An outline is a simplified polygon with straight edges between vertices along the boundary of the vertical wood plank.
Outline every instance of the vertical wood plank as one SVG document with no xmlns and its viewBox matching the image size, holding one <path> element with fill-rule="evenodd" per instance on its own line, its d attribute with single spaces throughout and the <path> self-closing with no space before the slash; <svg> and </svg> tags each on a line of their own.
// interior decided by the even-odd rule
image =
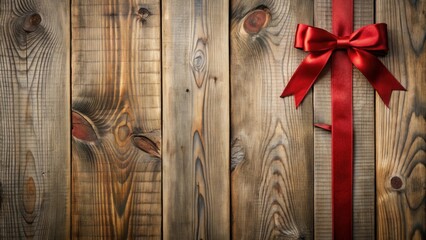
<svg viewBox="0 0 426 240">
<path fill-rule="evenodd" d="M 377 239 L 426 239 L 426 218 L 425 214 L 426 180 L 426 119 L 426 53 L 425 49 L 426 21 L 425 15 L 426 5 L 425 1 L 389 1 L 377 0 L 376 5 L 376 21 L 388 23 L 389 45 L 390 51 L 387 57 L 383 58 L 384 63 L 408 91 L 393 93 L 389 110 L 384 106 L 378 97 L 376 101 L 376 111 L 377 127 L 376 131 L 377 147 L 376 173 L 377 201 Z"/>
<path fill-rule="evenodd" d="M 375 199 L 375 170 L 374 119 L 374 92 L 371 86 L 365 78 L 358 70 L 354 69 L 353 74 L 353 101 L 354 153 L 353 159 L 354 163 L 353 196 L 353 239 L 374 239 L 375 225 L 374 209 Z M 332 211 L 331 198 L 332 194 L 331 181 L 331 134 L 321 129 L 315 129 L 315 211 L 315 238 L 322 239 L 332 239 Z M 314 122 L 331 124 L 331 103 L 330 68 L 327 68 L 314 87 Z M 374 22 L 374 0 L 355 0 L 354 5 L 354 30 Z M 316 0 L 315 5 L 315 26 L 326 29 L 331 32 L 331 17 L 332 9 L 331 0 Z"/>
<path fill-rule="evenodd" d="M 72 65 L 72 110 L 73 130 L 72 151 L 73 155 L 72 172 L 73 181 L 72 238 L 143 239 L 161 239 L 161 160 L 160 156 L 161 134 L 161 79 L 160 0 L 134 0 L 130 1 L 118 0 L 72 0 Z"/>
<path fill-rule="evenodd" d="M 70 74 L 69 61 L 69 0 L 52 1 L 44 0 L 25 1 L 21 0 L 0 0 L 0 168 L 0 239 L 65 239 L 69 237 L 70 225 L 69 197 L 70 171 L 70 149 L 69 78 Z"/>
<path fill-rule="evenodd" d="M 252 0 L 232 0 L 231 38 L 231 89 L 232 189 L 232 229 L 233 239 L 313 239 L 313 133 L 312 98 L 309 94 L 300 108 L 296 110 L 293 98 L 280 98 L 281 92 L 305 54 L 293 48 L 295 31 L 297 23 L 312 24 L 313 10 L 313 1 L 288 1 L 272 0 L 268 1 Z"/>
<path fill-rule="evenodd" d="M 162 4 L 163 12 L 162 34 L 163 38 L 163 118 L 164 122 L 163 131 L 164 144 L 163 159 L 163 223 L 164 239 L 229 239 L 230 231 L 229 213 L 230 209 L 229 163 L 229 42 L 228 32 L 229 4 L 227 0 L 210 1 L 206 0 L 164 0 Z"/>
<path fill-rule="evenodd" d="M 354 132 L 353 181 L 353 239 L 375 239 L 375 136 L 374 132 L 375 126 L 375 108 L 374 104 L 375 100 L 374 90 L 368 81 L 359 70 L 354 68 L 353 73 L 353 126 Z M 354 0 L 354 30 L 366 25 L 374 23 L 374 0 Z"/>
<path fill-rule="evenodd" d="M 332 239 L 332 176 L 331 133 L 315 127 L 314 132 L 314 221 L 315 231 L 314 235 L 315 239 Z M 322 123 L 331 124 L 331 70 L 328 64 L 316 82 L 313 89 L 314 111 L 314 123 Z M 325 29 L 330 32 L 332 31 L 332 7 L 331 0 L 315 0 L 315 8 L 314 18 L 315 26 L 321 28 Z"/>
</svg>

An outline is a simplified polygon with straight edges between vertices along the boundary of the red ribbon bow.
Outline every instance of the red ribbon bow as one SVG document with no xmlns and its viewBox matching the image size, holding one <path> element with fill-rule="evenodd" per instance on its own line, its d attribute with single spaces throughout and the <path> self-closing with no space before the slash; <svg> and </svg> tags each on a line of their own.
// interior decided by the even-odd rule
<svg viewBox="0 0 426 240">
<path fill-rule="evenodd" d="M 374 55 L 384 55 L 388 52 L 387 39 L 387 25 L 383 23 L 368 25 L 359 29 L 348 36 L 340 37 L 334 35 L 322 29 L 302 24 L 298 24 L 295 42 L 295 48 L 301 49 L 310 53 L 302 62 L 295 72 L 281 95 L 283 97 L 294 95 L 296 106 L 299 106 L 311 87 L 314 83 L 332 55 L 333 51 L 341 49 L 346 50 L 350 60 L 368 80 L 386 105 L 389 105 L 391 94 L 393 90 L 406 90 Z"/>
</svg>

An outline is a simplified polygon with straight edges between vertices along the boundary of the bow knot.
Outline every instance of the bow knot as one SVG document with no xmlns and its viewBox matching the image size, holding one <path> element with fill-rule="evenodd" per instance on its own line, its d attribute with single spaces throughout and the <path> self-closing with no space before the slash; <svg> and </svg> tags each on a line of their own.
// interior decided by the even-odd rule
<svg viewBox="0 0 426 240">
<path fill-rule="evenodd" d="M 339 49 L 346 49 L 350 47 L 351 47 L 350 44 L 350 40 L 349 36 L 345 36 L 347 37 L 338 37 L 336 41 L 336 48 Z"/>
<path fill-rule="evenodd" d="M 336 36 L 322 29 L 302 24 L 298 25 L 296 33 L 295 48 L 301 49 L 309 53 L 296 70 L 280 97 L 295 95 L 296 106 L 299 106 L 311 87 L 315 82 L 335 50 L 342 49 L 346 50 L 350 60 L 360 71 L 367 79 L 380 96 L 387 107 L 393 90 L 406 90 L 378 59 L 375 55 L 384 55 L 388 52 L 387 37 L 387 25 L 383 23 L 368 25 L 359 29 L 348 36 Z"/>
</svg>

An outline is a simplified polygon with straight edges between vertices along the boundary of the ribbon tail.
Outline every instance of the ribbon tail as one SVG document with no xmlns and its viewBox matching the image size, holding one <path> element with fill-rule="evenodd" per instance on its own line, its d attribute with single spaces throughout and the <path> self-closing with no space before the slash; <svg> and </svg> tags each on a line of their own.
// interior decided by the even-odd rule
<svg viewBox="0 0 426 240">
<path fill-rule="evenodd" d="M 381 62 L 378 58 L 364 50 L 360 49 L 348 49 L 348 54 L 352 62 L 360 71 L 367 79 L 376 91 L 386 106 L 389 107 L 389 104 L 392 92 L 396 90 L 402 91 L 406 90 Z"/>
<path fill-rule="evenodd" d="M 323 69 L 327 63 L 333 51 L 329 50 L 324 52 L 318 53 L 310 53 L 302 62 L 296 70 L 281 95 L 282 98 L 293 95 L 295 100 L 296 107 L 298 107 L 305 97 Z"/>
</svg>

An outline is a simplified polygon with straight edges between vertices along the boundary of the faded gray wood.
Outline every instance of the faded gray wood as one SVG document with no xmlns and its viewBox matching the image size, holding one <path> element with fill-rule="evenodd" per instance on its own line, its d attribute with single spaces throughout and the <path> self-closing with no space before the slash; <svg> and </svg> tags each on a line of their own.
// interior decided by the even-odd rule
<svg viewBox="0 0 426 240">
<path fill-rule="evenodd" d="M 163 233 L 164 239 L 230 239 L 230 223 L 229 148 L 229 49 L 229 30 L 228 26 L 229 4 L 228 0 L 163 0 L 162 5 L 163 23 L 162 28 L 163 44 L 163 119 L 164 123 L 163 128 Z"/>
<path fill-rule="evenodd" d="M 376 175 L 377 181 L 376 185 L 377 191 L 377 239 L 426 239 L 426 214 L 425 210 L 426 204 L 426 119 L 426 54 L 425 47 L 426 25 L 426 3 L 422 1 L 399 1 L 395 0 L 389 1 L 377 0 L 376 5 L 376 17 L 378 22 L 386 22 L 388 26 L 390 52 L 387 57 L 383 57 L 383 62 L 408 91 L 406 92 L 393 92 L 389 110 L 384 106 L 379 97 L 376 98 L 376 132 L 377 146 Z"/>
<path fill-rule="evenodd" d="M 353 239 L 374 239 L 375 223 L 374 209 L 375 203 L 375 180 L 374 171 L 375 165 L 374 122 L 374 91 L 366 79 L 358 70 L 354 68 L 353 75 L 353 115 L 354 147 L 353 166 L 354 170 L 353 177 Z M 331 239 L 332 235 L 331 174 L 331 133 L 320 129 L 315 129 L 315 168 L 314 173 L 315 177 L 315 238 L 322 239 Z M 314 86 L 314 122 L 331 124 L 331 100 L 330 69 L 328 66 L 323 74 Z M 354 5 L 354 30 L 374 22 L 374 0 L 355 0 Z M 331 0 L 317 0 L 315 4 L 315 26 L 326 29 L 331 32 L 331 17 L 332 9 Z"/>
<path fill-rule="evenodd" d="M 2 0 L 0 4 L 0 195 L 0 239 L 65 239 L 69 236 L 70 226 L 70 151 L 69 78 L 70 74 L 69 53 L 70 42 L 69 29 L 69 0 L 50 1 L 46 0 Z"/>
<path fill-rule="evenodd" d="M 308 95 L 299 109 L 295 108 L 293 97 L 283 99 L 279 96 L 292 74 L 306 54 L 293 48 L 295 31 L 297 23 L 312 24 L 313 12 L 313 1 L 275 0 L 270 1 L 240 0 L 232 0 L 231 41 L 231 103 L 232 175 L 232 231 L 233 239 L 313 239 L 313 133 L 312 96 Z"/>
<path fill-rule="evenodd" d="M 73 161 L 72 218 L 72 238 L 90 239 L 94 238 L 113 239 L 161 239 L 161 63 L 160 0 L 117 1 L 113 0 L 72 0 L 72 63 L 73 67 L 72 80 L 73 95 L 72 100 L 73 139 L 72 144 Z"/>
</svg>

